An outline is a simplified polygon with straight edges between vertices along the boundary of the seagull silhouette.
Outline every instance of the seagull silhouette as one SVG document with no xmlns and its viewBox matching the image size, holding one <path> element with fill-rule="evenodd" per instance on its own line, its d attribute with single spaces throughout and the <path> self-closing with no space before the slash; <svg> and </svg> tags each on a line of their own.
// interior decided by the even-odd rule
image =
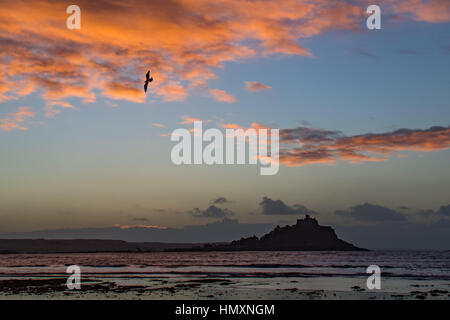
<svg viewBox="0 0 450 320">
<path fill-rule="evenodd" d="M 148 84 L 154 80 L 152 79 L 154 78 L 150 77 L 150 70 L 149 70 L 146 75 L 146 79 L 144 85 L 144 90 L 146 93 L 148 85 Z"/>
</svg>

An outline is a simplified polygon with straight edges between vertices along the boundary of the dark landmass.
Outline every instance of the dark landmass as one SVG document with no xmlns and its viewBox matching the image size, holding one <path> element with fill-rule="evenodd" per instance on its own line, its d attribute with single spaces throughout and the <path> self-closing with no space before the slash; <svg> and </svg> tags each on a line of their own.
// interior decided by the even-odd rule
<svg viewBox="0 0 450 320">
<path fill-rule="evenodd" d="M 83 239 L 66 240 L 30 239 L 0 239 L 0 254 L 35 253 L 84 253 L 107 252 L 159 252 L 175 248 L 179 249 L 188 248 L 199 245 L 198 243 L 194 244 L 190 243 L 137 243 L 127 242 L 120 240 L 105 240 Z"/>
<path fill-rule="evenodd" d="M 295 225 L 282 227 L 278 226 L 270 232 L 259 238 L 254 236 L 226 243 L 172 243 L 150 242 L 128 242 L 121 240 L 83 239 L 0 239 L 0 254 L 29 253 L 83 253 L 106 252 L 159 252 L 163 251 L 170 252 L 193 251 L 309 251 L 351 251 L 364 250 L 338 238 L 332 227 L 319 225 L 316 219 L 307 216 L 303 219 L 298 220 Z"/>
<path fill-rule="evenodd" d="M 328 226 L 320 226 L 316 219 L 312 218 L 308 215 L 303 219 L 299 219 L 295 225 L 282 227 L 277 226 L 275 229 L 260 238 L 254 236 L 234 241 L 228 244 L 206 244 L 202 246 L 171 249 L 165 251 L 354 251 L 367 250 L 355 246 L 338 238 L 333 228 Z"/>
<path fill-rule="evenodd" d="M 51 229 L 33 231 L 0 233 L 0 239 L 89 239 L 122 240 L 127 242 L 144 243 L 229 243 L 235 240 L 255 235 L 259 238 L 276 228 L 276 224 L 270 223 L 242 223 L 235 219 L 225 218 L 221 220 L 201 225 L 190 225 L 179 228 L 152 228 L 148 226 L 125 226 L 82 228 Z M 340 237 L 351 243 L 358 243 L 361 247 L 375 249 L 414 250 L 448 250 L 450 242 L 450 219 L 443 218 L 427 224 L 417 224 L 406 221 L 385 221 L 381 224 L 355 225 L 343 223 L 334 223 L 333 228 Z M 286 217 L 293 224 L 292 217 Z"/>
<path fill-rule="evenodd" d="M 249 224 L 241 223 L 235 219 L 224 218 L 223 220 L 201 225 L 190 225 L 180 228 L 156 228 L 137 226 L 120 226 L 100 228 L 86 228 L 45 230 L 25 232 L 4 233 L 0 235 L 0 239 L 54 239 L 58 240 L 65 239 L 89 239 L 120 240 L 137 243 L 207 243 L 230 242 L 233 240 L 254 235 L 260 236 L 268 232 L 276 226 L 273 224 Z"/>
</svg>

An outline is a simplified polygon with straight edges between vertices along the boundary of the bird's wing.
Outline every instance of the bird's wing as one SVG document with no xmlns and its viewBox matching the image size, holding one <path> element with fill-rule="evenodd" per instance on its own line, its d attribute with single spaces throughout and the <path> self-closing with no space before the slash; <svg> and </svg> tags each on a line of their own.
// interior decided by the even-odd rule
<svg viewBox="0 0 450 320">
<path fill-rule="evenodd" d="M 153 81 L 153 77 L 152 76 L 149 80 L 149 82 L 152 82 Z"/>
<path fill-rule="evenodd" d="M 146 79 L 149 79 L 150 71 L 148 71 L 146 75 Z"/>
<path fill-rule="evenodd" d="M 144 88 L 145 93 L 147 91 L 148 83 L 149 82 L 145 82 L 144 87 Z"/>
</svg>

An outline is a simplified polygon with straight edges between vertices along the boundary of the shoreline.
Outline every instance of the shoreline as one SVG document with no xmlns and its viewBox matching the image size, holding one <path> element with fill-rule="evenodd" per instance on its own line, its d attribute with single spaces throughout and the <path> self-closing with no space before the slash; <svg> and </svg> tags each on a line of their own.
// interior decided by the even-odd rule
<svg viewBox="0 0 450 320">
<path fill-rule="evenodd" d="M 449 252 L 393 252 L 381 251 L 359 252 L 276 252 L 243 251 L 235 252 L 168 253 L 164 252 L 140 253 L 36 254 L 15 254 L 2 256 L 0 260 L 0 299 L 170 299 L 266 299 L 270 300 L 333 299 L 450 299 Z M 67 273 L 68 267 L 75 265 L 80 268 L 81 291 L 69 291 L 65 283 L 73 273 Z M 371 290 L 367 289 L 367 281 L 371 274 L 366 270 L 372 264 L 380 267 L 381 290 Z"/>
<path fill-rule="evenodd" d="M 377 300 L 381 299 L 408 300 L 448 300 L 450 296 L 450 281 L 408 280 L 384 280 L 384 287 L 380 290 L 368 290 L 364 285 L 366 278 L 362 277 L 326 277 L 292 278 L 276 277 L 272 278 L 212 277 L 157 277 L 141 279 L 135 278 L 89 276 L 82 281 L 81 290 L 67 290 L 65 277 L 23 277 L 0 278 L 0 300 L 21 299 L 45 299 L 68 300 L 77 299 L 92 300 L 96 299 L 117 300 L 148 300 L 171 299 L 214 300 L 233 299 L 240 300 L 251 299 L 262 300 L 266 299 L 277 300 L 340 300 L 344 299 L 359 300 Z"/>
</svg>

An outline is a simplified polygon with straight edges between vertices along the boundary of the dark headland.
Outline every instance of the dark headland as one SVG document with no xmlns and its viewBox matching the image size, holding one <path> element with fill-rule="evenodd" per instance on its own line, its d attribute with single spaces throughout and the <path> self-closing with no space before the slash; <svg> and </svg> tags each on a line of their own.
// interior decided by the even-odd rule
<svg viewBox="0 0 450 320">
<path fill-rule="evenodd" d="M 333 228 L 329 226 L 321 226 L 316 219 L 306 215 L 304 219 L 299 219 L 295 225 L 282 227 L 278 226 L 273 230 L 260 238 L 254 236 L 234 241 L 228 244 L 206 244 L 200 247 L 168 249 L 165 251 L 367 251 L 367 249 L 360 248 L 338 238 Z"/>
<path fill-rule="evenodd" d="M 230 243 L 210 243 L 206 244 L 184 243 L 128 242 L 120 240 L 74 239 L 65 239 L 61 240 L 53 239 L 0 239 L 0 254 L 27 253 L 83 253 L 106 252 L 159 252 L 164 251 L 171 252 L 194 251 L 353 251 L 364 250 L 338 238 L 332 227 L 319 225 L 317 220 L 307 215 L 304 219 L 299 219 L 295 225 L 282 227 L 278 226 L 270 232 L 259 238 L 255 236 L 234 241 Z"/>
<path fill-rule="evenodd" d="M 121 240 L 85 239 L 0 239 L 0 254 L 36 254 L 59 253 L 108 253 L 115 252 L 119 253 L 128 252 L 160 252 L 171 249 L 189 248 L 200 244 L 196 243 L 170 243 L 148 242 L 128 242 Z"/>
</svg>

